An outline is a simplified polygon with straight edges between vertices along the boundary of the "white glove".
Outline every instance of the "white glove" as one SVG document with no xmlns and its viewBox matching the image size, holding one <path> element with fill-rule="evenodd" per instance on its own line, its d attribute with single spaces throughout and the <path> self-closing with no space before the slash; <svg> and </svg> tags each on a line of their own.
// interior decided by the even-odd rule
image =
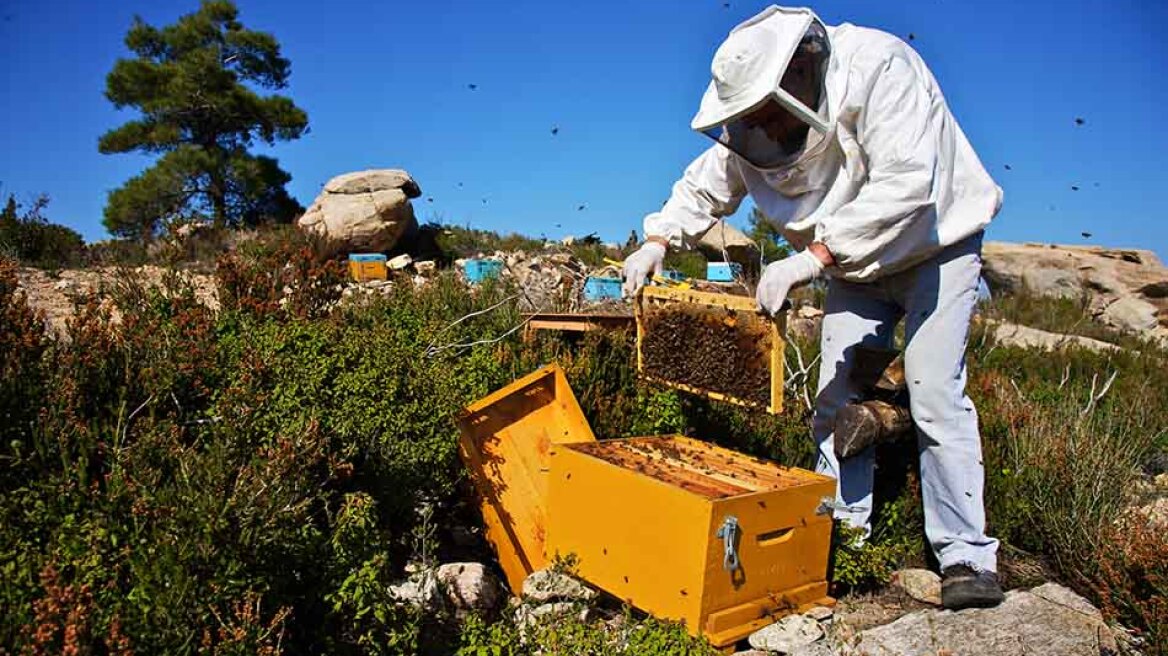
<svg viewBox="0 0 1168 656">
<path fill-rule="evenodd" d="M 651 275 L 661 275 L 666 251 L 665 246 L 657 242 L 646 242 L 635 252 L 625 259 L 622 273 L 623 285 L 623 292 L 626 297 L 633 297 L 644 285 L 647 278 Z"/>
<path fill-rule="evenodd" d="M 762 310 L 767 314 L 773 316 L 780 310 L 791 288 L 804 284 L 818 277 L 825 268 L 817 256 L 806 250 L 768 265 L 761 278 L 756 291 L 756 300 Z"/>
</svg>

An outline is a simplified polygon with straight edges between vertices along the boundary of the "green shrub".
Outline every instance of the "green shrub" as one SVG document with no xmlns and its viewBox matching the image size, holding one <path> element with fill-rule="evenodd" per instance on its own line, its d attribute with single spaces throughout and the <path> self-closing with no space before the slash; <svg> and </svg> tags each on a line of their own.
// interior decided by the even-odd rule
<svg viewBox="0 0 1168 656">
<path fill-rule="evenodd" d="M 46 268 L 60 268 L 74 266 L 81 262 L 85 253 L 84 241 L 79 233 L 65 226 L 49 222 L 43 213 L 49 202 L 48 196 L 39 196 L 29 208 L 23 210 L 13 195 L 9 195 L 7 202 L 0 212 L 0 256 L 18 260 L 28 265 Z"/>
</svg>

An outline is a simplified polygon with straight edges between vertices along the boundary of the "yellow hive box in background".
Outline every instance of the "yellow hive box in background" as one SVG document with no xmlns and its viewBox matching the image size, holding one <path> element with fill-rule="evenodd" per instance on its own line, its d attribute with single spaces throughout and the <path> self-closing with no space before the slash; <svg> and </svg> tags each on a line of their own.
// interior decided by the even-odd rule
<svg viewBox="0 0 1168 656">
<path fill-rule="evenodd" d="M 691 634 L 703 634 L 714 646 L 728 646 L 784 615 L 815 605 L 831 605 L 826 579 L 832 520 L 817 511 L 823 499 L 835 496 L 835 479 L 799 469 L 786 467 L 681 436 L 634 438 L 555 446 L 551 451 L 547 551 L 549 556 L 575 554 L 580 578 L 657 617 L 684 621 Z"/>
<path fill-rule="evenodd" d="M 354 281 L 361 282 L 372 280 L 384 280 L 388 279 L 387 258 L 384 254 L 372 253 L 363 253 L 359 254 L 350 254 L 348 263 L 350 274 Z"/>
</svg>

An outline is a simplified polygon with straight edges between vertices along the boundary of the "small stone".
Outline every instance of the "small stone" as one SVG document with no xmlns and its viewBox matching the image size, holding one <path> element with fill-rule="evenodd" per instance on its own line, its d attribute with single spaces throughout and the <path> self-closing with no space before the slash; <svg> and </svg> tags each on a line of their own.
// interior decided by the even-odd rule
<svg viewBox="0 0 1168 656">
<path fill-rule="evenodd" d="M 387 267 L 392 270 L 400 270 L 405 268 L 412 263 L 412 259 L 410 255 L 406 254 L 402 254 L 391 259 L 387 262 Z"/>
<path fill-rule="evenodd" d="M 532 606 L 528 604 L 515 605 L 514 616 L 515 624 L 522 628 L 527 627 L 535 623 L 542 623 L 575 615 L 582 622 L 588 621 L 590 615 L 588 607 L 576 602 L 561 601 Z"/>
<path fill-rule="evenodd" d="M 817 621 L 822 622 L 829 620 L 833 617 L 834 611 L 832 608 L 823 606 L 816 606 L 803 613 L 803 615 Z"/>
<path fill-rule="evenodd" d="M 431 569 L 426 569 L 414 573 L 405 581 L 388 587 L 389 595 L 402 604 L 410 605 L 427 610 L 437 610 L 442 604 L 442 594 L 435 570 Z"/>
<path fill-rule="evenodd" d="M 1153 482 L 1156 487 L 1163 489 L 1168 490 L 1168 473 L 1162 473 L 1157 475 L 1153 478 Z"/>
<path fill-rule="evenodd" d="M 494 575 L 481 563 L 468 562 L 442 564 L 437 571 L 437 580 L 441 585 L 448 601 L 458 610 L 490 611 L 496 608 L 503 597 L 502 587 Z"/>
<path fill-rule="evenodd" d="M 548 569 L 535 571 L 525 579 L 522 588 L 522 597 L 540 603 L 556 600 L 589 601 L 597 596 L 596 592 L 570 576 Z"/>
<path fill-rule="evenodd" d="M 748 639 L 750 646 L 756 649 L 788 653 L 799 647 L 811 644 L 823 637 L 824 633 L 818 622 L 802 615 L 789 615 L 770 625 L 751 634 Z"/>
<path fill-rule="evenodd" d="M 936 605 L 941 605 L 941 578 L 936 573 L 923 569 L 904 569 L 895 573 L 893 579 L 894 584 L 898 585 L 912 598 L 925 603 Z"/>
</svg>

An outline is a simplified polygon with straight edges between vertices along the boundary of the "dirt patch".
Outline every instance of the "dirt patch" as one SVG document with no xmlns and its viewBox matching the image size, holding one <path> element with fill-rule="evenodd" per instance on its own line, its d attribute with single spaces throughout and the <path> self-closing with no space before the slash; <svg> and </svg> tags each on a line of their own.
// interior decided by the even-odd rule
<svg viewBox="0 0 1168 656">
<path fill-rule="evenodd" d="M 646 311 L 641 342 L 642 360 L 645 374 L 662 380 L 735 397 L 743 401 L 763 406 L 769 405 L 771 384 L 770 363 L 771 340 L 769 324 L 754 312 L 723 309 L 704 309 L 672 305 Z"/>
</svg>

